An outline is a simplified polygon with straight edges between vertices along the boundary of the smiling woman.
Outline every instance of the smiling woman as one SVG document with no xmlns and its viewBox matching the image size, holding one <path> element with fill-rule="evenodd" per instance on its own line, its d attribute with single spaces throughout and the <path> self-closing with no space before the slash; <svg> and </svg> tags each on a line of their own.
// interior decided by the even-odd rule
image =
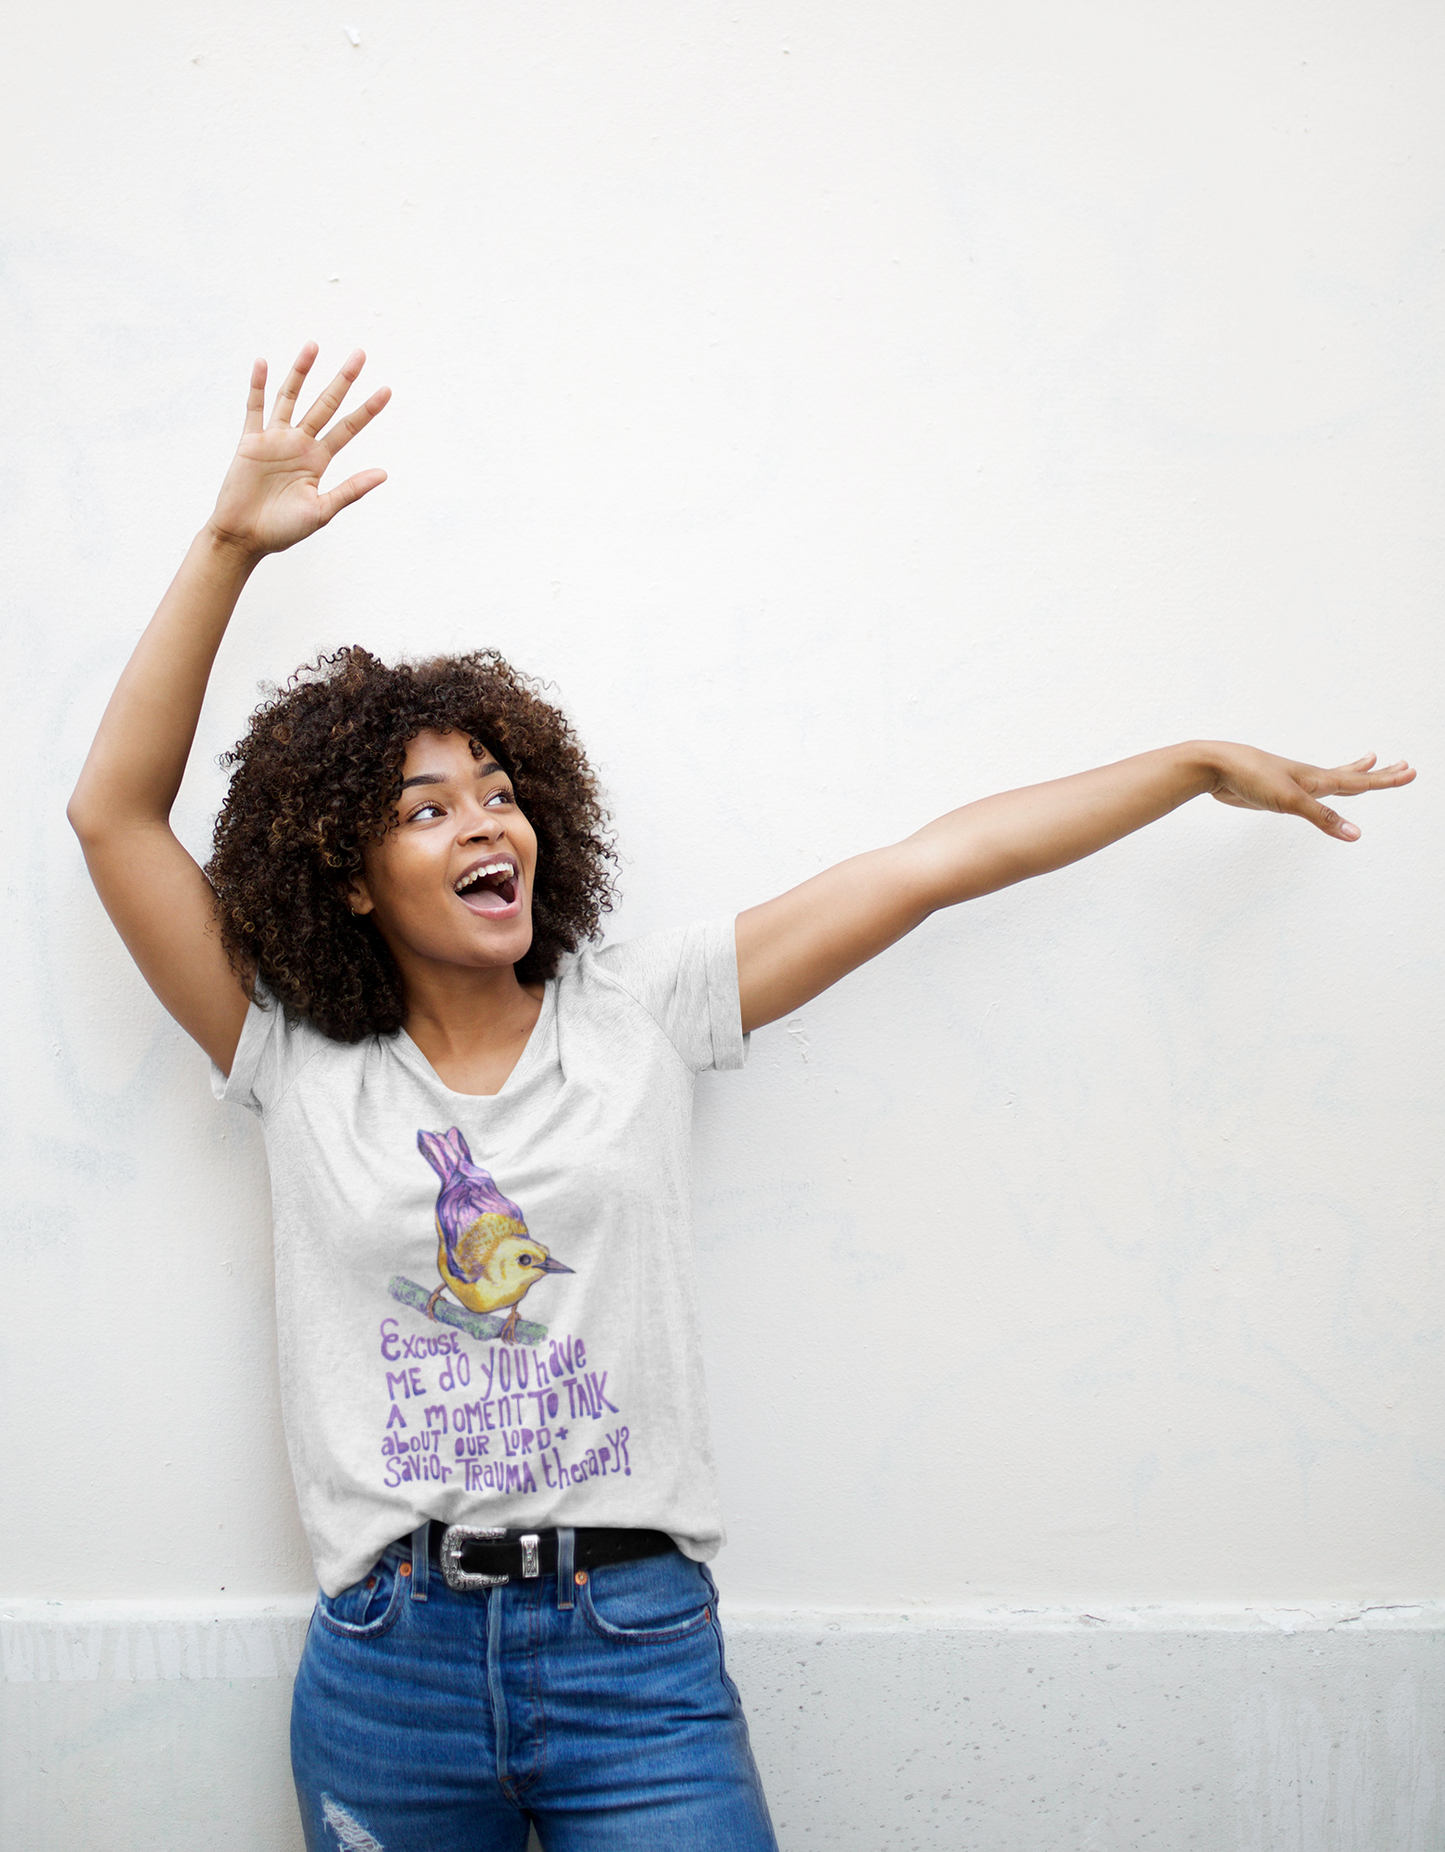
<svg viewBox="0 0 1445 1852">
<path fill-rule="evenodd" d="M 688 1207 L 692 1086 L 699 1072 L 742 1066 L 748 1031 L 790 1013 L 934 912 L 1089 855 L 1196 796 L 1297 815 L 1340 842 L 1360 834 L 1320 799 L 1408 784 L 1408 765 L 1319 768 L 1227 742 L 1190 742 L 964 806 L 743 913 L 599 948 L 590 943 L 610 900 L 613 853 L 594 777 L 564 716 L 493 652 L 388 667 L 355 647 L 305 668 L 256 713 L 238 748 L 208 870 L 197 868 L 169 825 L 213 659 L 244 584 L 261 557 L 299 542 L 383 479 L 371 469 L 322 494 L 327 463 L 387 403 L 384 391 L 339 418 L 359 351 L 295 426 L 291 415 L 316 351 L 307 346 L 264 420 L 265 364 L 254 368 L 242 440 L 217 502 L 113 694 L 69 809 L 104 904 L 161 1001 L 213 1059 L 216 1093 L 262 1119 L 272 1175 L 279 1340 L 288 1441 L 322 1594 L 294 1687 L 293 1763 L 309 1848 L 383 1843 L 390 1852 L 518 1852 L 533 1821 L 546 1845 L 590 1852 L 663 1844 L 672 1852 L 775 1852 L 736 1689 L 726 1675 L 709 1562 L 723 1540 L 708 1428 Z"/>
<path fill-rule="evenodd" d="M 402 916 L 434 938 L 443 964 L 468 963 L 464 927 L 486 920 L 486 932 L 473 940 L 474 964 L 514 967 L 519 984 L 538 984 L 555 975 L 560 958 L 592 937 L 611 902 L 614 855 L 595 778 L 565 716 L 493 651 L 388 666 L 363 649 L 349 647 L 301 671 L 253 715 L 245 736 L 227 758 L 234 769 L 206 872 L 216 893 L 224 943 L 239 973 L 257 972 L 276 999 L 334 1038 L 350 1042 L 399 1029 L 407 1015 L 405 967 L 418 943 Z M 489 849 L 523 868 L 522 892 L 505 896 L 506 878 L 483 876 Z M 456 828 L 461 813 L 473 818 L 474 830 Z"/>
</svg>

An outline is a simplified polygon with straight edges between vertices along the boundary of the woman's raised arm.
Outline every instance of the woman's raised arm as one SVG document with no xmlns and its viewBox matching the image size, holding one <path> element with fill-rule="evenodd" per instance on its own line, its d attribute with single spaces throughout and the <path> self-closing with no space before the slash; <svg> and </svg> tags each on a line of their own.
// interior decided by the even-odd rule
<svg viewBox="0 0 1445 1852">
<path fill-rule="evenodd" d="M 247 1008 L 246 982 L 233 970 L 221 942 L 212 891 L 202 871 L 172 832 L 168 818 L 186 766 L 212 665 L 240 593 L 260 558 L 297 543 L 386 478 L 382 469 L 362 471 L 326 494 L 319 490 L 321 476 L 335 454 L 386 405 L 390 390 L 381 389 L 322 435 L 365 362 L 359 349 L 296 426 L 290 419 L 318 349 L 306 344 L 277 396 L 269 424 L 264 421 L 266 362 L 253 367 L 241 442 L 221 489 L 213 516 L 197 536 L 126 668 L 109 703 L 67 810 L 101 899 L 146 980 L 166 1008 L 220 1066 L 229 1071 Z"/>
<path fill-rule="evenodd" d="M 903 936 L 933 912 L 1080 860 L 1207 791 L 1229 805 L 1299 815 L 1340 841 L 1355 840 L 1360 831 L 1320 801 L 1323 797 L 1398 787 L 1416 776 L 1405 761 L 1374 771 L 1374 754 L 1332 770 L 1289 761 L 1250 747 L 1220 742 L 1194 742 L 1147 753 L 1066 778 L 989 797 L 946 814 L 895 846 L 859 855 L 738 916 L 736 936 L 743 1028 L 748 1031 L 790 1013 Z"/>
</svg>

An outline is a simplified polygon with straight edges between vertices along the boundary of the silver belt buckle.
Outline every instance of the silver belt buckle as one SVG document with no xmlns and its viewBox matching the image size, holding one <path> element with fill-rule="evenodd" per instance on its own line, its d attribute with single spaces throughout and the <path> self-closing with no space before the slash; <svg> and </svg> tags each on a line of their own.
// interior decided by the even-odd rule
<svg viewBox="0 0 1445 1852">
<path fill-rule="evenodd" d="M 508 1584 L 510 1576 L 467 1572 L 462 1568 L 460 1558 L 463 1547 L 470 1542 L 505 1542 L 506 1530 L 498 1528 L 473 1528 L 452 1524 L 444 1533 L 439 1552 L 440 1562 L 445 1583 L 455 1591 L 460 1592 Z"/>
</svg>

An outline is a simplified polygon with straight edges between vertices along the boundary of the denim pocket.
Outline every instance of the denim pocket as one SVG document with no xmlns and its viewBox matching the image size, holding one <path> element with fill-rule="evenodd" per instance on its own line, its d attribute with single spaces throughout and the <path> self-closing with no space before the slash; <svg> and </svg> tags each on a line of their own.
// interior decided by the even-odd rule
<svg viewBox="0 0 1445 1852">
<path fill-rule="evenodd" d="M 408 1583 L 398 1572 L 399 1560 L 389 1554 L 378 1561 L 367 1575 L 335 1596 L 318 1595 L 316 1614 L 325 1628 L 339 1637 L 361 1640 L 376 1638 L 388 1631 L 398 1618 Z"/>
<path fill-rule="evenodd" d="M 741 1694 L 727 1670 L 724 1638 L 718 1616 L 718 1591 L 710 1571 L 706 1565 L 698 1565 L 711 1596 L 711 1623 L 718 1655 L 718 1669 L 724 1687 L 737 1709 L 741 1713 Z"/>
<path fill-rule="evenodd" d="M 654 1643 L 682 1639 L 707 1627 L 712 1619 L 711 1590 L 697 1564 L 676 1552 L 631 1563 L 607 1565 L 590 1573 L 587 1580 L 578 1587 L 578 1606 L 591 1628 L 605 1639 L 638 1643 Z"/>
</svg>

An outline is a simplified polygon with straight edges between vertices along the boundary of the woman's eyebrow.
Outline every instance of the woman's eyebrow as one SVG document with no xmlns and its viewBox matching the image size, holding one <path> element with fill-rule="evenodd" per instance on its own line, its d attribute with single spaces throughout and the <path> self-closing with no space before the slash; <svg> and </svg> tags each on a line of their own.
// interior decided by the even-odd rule
<svg viewBox="0 0 1445 1852">
<path fill-rule="evenodd" d="M 401 788 L 404 790 L 410 787 L 422 785 L 439 785 L 447 782 L 447 774 L 431 772 L 417 774 L 403 780 Z M 494 761 L 486 761 L 476 767 L 475 776 L 479 778 L 502 772 L 504 768 Z"/>
</svg>

